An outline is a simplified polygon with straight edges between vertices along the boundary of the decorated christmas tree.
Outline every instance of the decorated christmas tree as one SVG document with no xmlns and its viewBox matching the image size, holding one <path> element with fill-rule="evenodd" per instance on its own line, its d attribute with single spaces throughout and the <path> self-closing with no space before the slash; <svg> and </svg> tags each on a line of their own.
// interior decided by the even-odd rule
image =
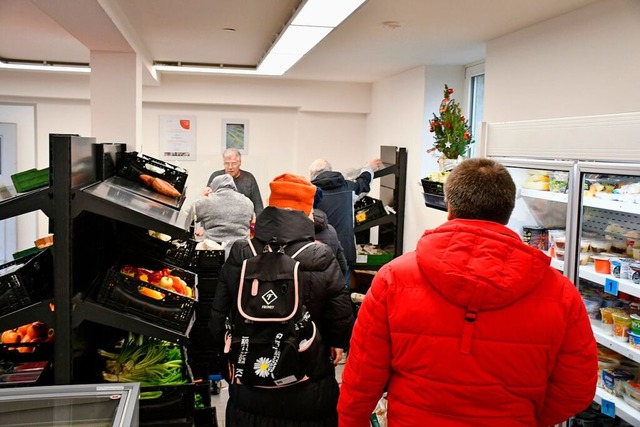
<svg viewBox="0 0 640 427">
<path fill-rule="evenodd" d="M 429 122 L 430 127 L 429 131 L 434 134 L 434 145 L 426 153 L 432 153 L 438 150 L 446 159 L 455 159 L 466 154 L 468 146 L 474 142 L 469 127 L 467 119 L 461 113 L 460 106 L 454 99 L 450 97 L 454 92 L 453 88 L 449 88 L 445 83 L 444 90 L 444 96 L 439 109 L 440 116 L 433 114 L 433 118 Z"/>
</svg>

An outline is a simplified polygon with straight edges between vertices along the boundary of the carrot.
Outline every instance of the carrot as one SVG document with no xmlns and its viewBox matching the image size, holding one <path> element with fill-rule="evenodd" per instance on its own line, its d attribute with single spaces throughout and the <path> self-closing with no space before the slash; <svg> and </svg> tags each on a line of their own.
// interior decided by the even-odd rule
<svg viewBox="0 0 640 427">
<path fill-rule="evenodd" d="M 143 184 L 157 192 L 164 195 L 171 197 L 178 197 L 182 195 L 177 189 L 167 182 L 159 178 L 156 178 L 142 173 L 139 177 Z"/>
</svg>

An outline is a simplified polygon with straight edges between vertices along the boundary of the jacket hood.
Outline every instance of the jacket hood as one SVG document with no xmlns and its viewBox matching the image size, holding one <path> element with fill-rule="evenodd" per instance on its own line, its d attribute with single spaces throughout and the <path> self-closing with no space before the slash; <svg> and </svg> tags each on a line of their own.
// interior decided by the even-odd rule
<svg viewBox="0 0 640 427">
<path fill-rule="evenodd" d="M 416 251 L 418 265 L 427 282 L 452 304 L 462 307 L 473 306 L 480 310 L 490 310 L 500 308 L 511 304 L 531 291 L 541 279 L 539 272 L 544 271 L 550 265 L 550 258 L 537 249 L 523 244 L 519 236 L 506 226 L 493 222 L 477 220 L 454 219 L 435 229 L 425 231 L 418 243 Z"/>
<path fill-rule="evenodd" d="M 324 190 L 329 190 L 335 188 L 339 188 L 343 186 L 345 182 L 345 179 L 341 172 L 335 171 L 326 171 L 321 173 L 316 177 L 312 180 L 312 184 L 316 185 Z"/>
<path fill-rule="evenodd" d="M 231 175 L 225 174 L 221 174 L 223 175 L 216 176 L 212 181 L 210 185 L 212 192 L 216 192 L 217 190 L 224 189 L 231 189 L 237 191 L 236 185 Z"/>
<path fill-rule="evenodd" d="M 316 233 L 320 232 L 328 227 L 328 218 L 325 212 L 319 209 L 315 208 L 314 210 L 313 208 L 314 229 Z"/>
<path fill-rule="evenodd" d="M 260 213 L 256 219 L 255 238 L 262 242 L 268 242 L 275 238 L 279 244 L 284 244 L 300 241 L 311 241 L 315 240 L 314 225 L 313 221 L 301 211 L 268 206 Z"/>
</svg>

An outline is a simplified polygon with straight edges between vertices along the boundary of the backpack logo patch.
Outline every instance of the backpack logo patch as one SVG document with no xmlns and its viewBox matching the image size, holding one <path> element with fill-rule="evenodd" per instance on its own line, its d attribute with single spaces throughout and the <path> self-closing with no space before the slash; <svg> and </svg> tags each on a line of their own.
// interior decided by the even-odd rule
<svg viewBox="0 0 640 427">
<path fill-rule="evenodd" d="M 274 291 L 270 290 L 262 296 L 262 300 L 267 304 L 267 306 L 263 306 L 263 308 L 273 308 L 273 303 L 278 297 Z"/>
</svg>

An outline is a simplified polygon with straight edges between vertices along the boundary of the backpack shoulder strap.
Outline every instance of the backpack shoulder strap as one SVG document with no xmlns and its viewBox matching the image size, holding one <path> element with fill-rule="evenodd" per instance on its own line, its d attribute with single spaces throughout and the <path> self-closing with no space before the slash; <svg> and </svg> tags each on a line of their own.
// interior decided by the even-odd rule
<svg viewBox="0 0 640 427">
<path fill-rule="evenodd" d="M 247 240 L 250 248 L 252 252 L 253 256 L 257 256 L 257 253 L 254 246 L 253 242 L 251 238 L 248 238 Z"/>
<path fill-rule="evenodd" d="M 300 248 L 292 255 L 291 254 L 291 258 L 295 259 L 295 257 L 305 250 L 307 248 L 315 244 L 317 242 L 313 241 L 311 242 L 309 242 Z"/>
</svg>

